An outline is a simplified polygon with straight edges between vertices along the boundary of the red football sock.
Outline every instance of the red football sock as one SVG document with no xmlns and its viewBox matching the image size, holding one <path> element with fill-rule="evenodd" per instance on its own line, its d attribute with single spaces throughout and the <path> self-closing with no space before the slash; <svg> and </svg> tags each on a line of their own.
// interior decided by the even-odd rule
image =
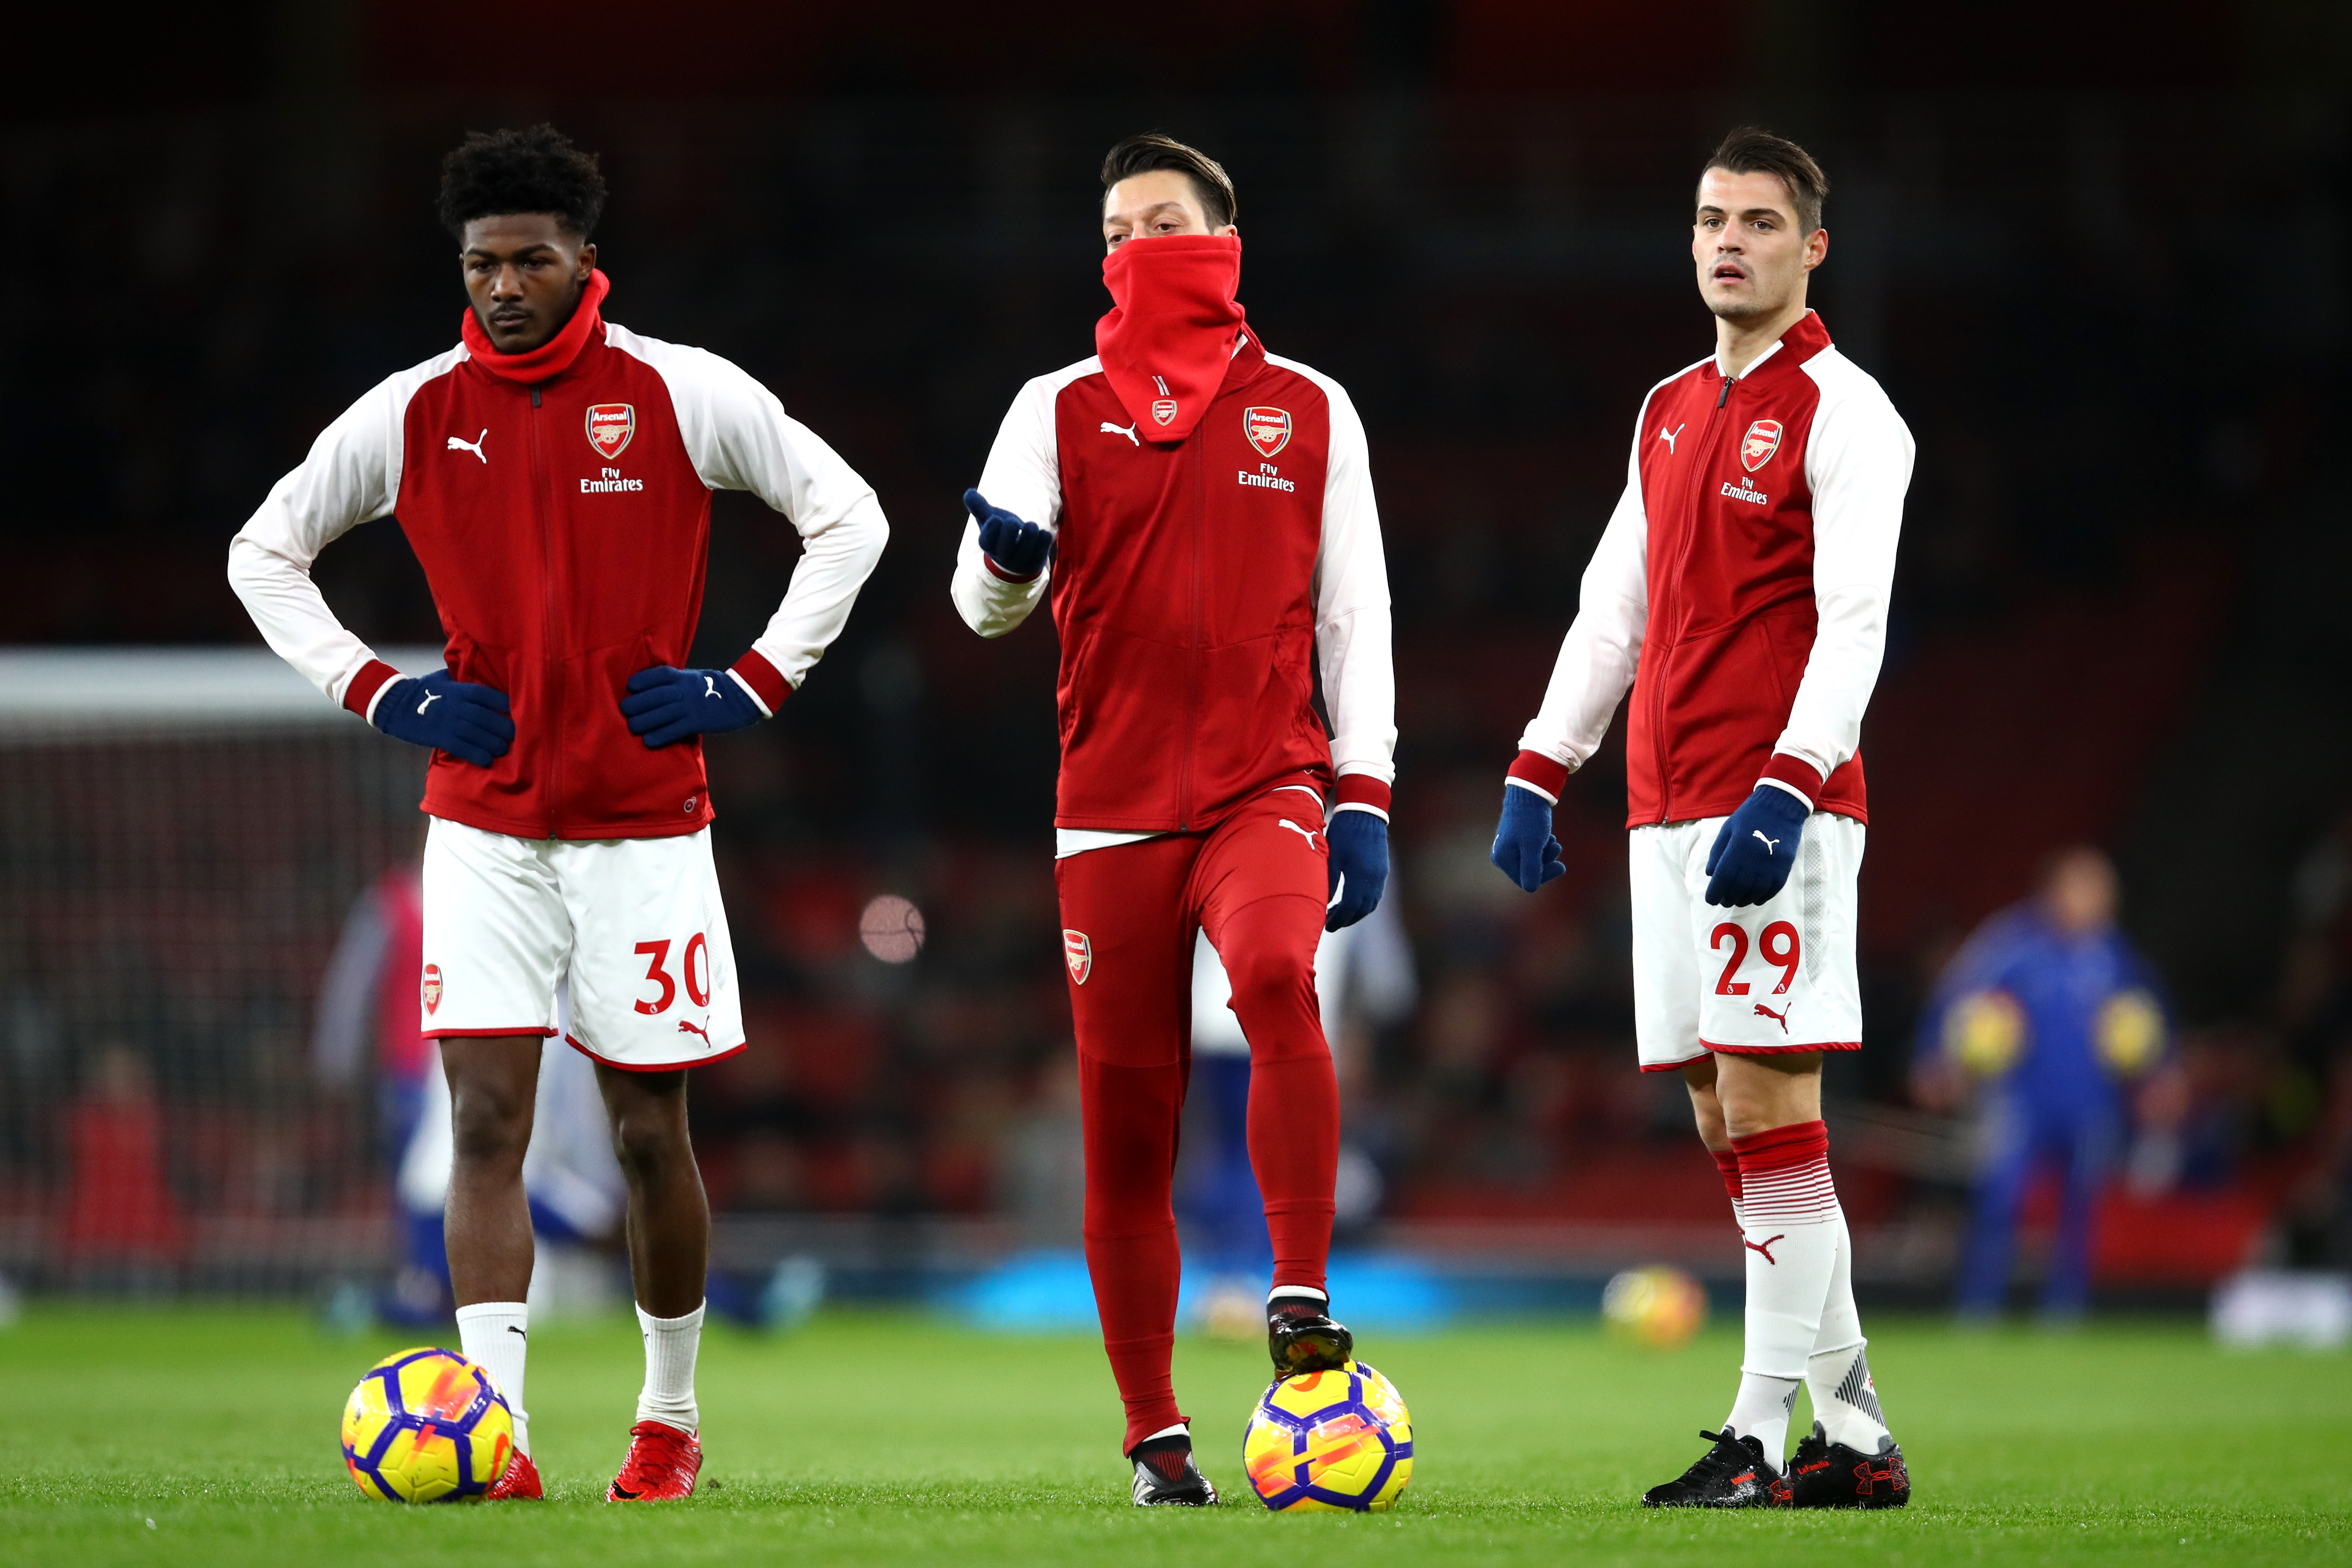
<svg viewBox="0 0 2352 1568">
<path fill-rule="evenodd" d="M 1127 1413 L 1126 1449 L 1155 1432 L 1185 1420 L 1173 1398 L 1171 1364 L 1181 1264 L 1171 1189 L 1185 1076 L 1181 1064 L 1123 1068 L 1081 1054 L 1079 1063 L 1087 1173 L 1084 1215 L 1085 1247 L 1107 1352 Z"/>
</svg>

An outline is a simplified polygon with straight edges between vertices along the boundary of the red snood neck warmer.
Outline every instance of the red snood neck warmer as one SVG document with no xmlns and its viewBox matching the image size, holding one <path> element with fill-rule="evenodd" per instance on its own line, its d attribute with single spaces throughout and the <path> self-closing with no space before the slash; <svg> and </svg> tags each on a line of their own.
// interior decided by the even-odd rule
<svg viewBox="0 0 2352 1568">
<path fill-rule="evenodd" d="M 1226 374 L 1244 310 L 1235 300 L 1241 249 L 1237 236 L 1174 236 L 1128 240 L 1104 258 L 1103 279 L 1116 304 L 1095 329 L 1097 352 L 1113 389 L 1144 439 L 1170 442 L 1184 439 L 1202 417 Z"/>
<path fill-rule="evenodd" d="M 593 269 L 571 320 L 547 342 L 535 349 L 514 354 L 499 353 L 471 307 L 464 310 L 460 335 L 472 358 L 488 371 L 507 380 L 535 385 L 566 371 L 592 338 L 602 335 L 601 303 L 609 292 L 609 280 L 601 269 Z"/>
</svg>

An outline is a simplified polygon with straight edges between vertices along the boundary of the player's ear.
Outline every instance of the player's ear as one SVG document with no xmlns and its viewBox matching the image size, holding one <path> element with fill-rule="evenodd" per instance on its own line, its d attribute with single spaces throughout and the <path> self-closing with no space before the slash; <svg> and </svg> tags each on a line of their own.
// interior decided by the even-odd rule
<svg viewBox="0 0 2352 1568">
<path fill-rule="evenodd" d="M 1815 229 L 1806 238 L 1806 257 L 1805 265 L 1808 271 L 1817 268 L 1825 260 L 1828 247 L 1829 238 L 1825 226 Z"/>
<path fill-rule="evenodd" d="M 584 285 L 594 270 L 598 254 L 597 247 L 593 242 L 585 242 L 580 247 L 575 269 L 576 279 Z"/>
</svg>

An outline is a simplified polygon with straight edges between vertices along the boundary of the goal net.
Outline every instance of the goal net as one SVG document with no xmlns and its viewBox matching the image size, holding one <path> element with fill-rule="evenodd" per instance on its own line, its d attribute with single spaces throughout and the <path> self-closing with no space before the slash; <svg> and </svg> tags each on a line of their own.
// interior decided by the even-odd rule
<svg viewBox="0 0 2352 1568">
<path fill-rule="evenodd" d="M 0 1270 L 20 1286 L 136 1292 L 285 1293 L 379 1269 L 390 1246 L 386 1127 L 364 1062 L 321 1037 L 321 987 L 345 928 L 379 879 L 418 856 L 425 752 L 386 739 L 331 703 L 262 648 L 0 652 Z M 384 657 L 406 670 L 439 665 L 437 649 L 395 649 Z"/>
</svg>

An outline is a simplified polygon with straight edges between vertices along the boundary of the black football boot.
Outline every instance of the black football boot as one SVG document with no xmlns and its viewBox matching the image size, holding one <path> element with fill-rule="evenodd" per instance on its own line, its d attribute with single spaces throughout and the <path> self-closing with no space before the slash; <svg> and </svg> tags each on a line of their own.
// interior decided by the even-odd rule
<svg viewBox="0 0 2352 1568">
<path fill-rule="evenodd" d="M 1902 1452 L 1889 1436 L 1880 1453 L 1867 1456 L 1846 1445 L 1827 1443 L 1823 1426 L 1817 1420 L 1811 1434 L 1801 1440 L 1787 1472 L 1795 1508 L 1904 1508 L 1909 1500 L 1911 1486 Z"/>
<path fill-rule="evenodd" d="M 1643 1506 L 1655 1508 L 1686 1507 L 1728 1509 L 1791 1506 L 1792 1495 L 1789 1481 L 1775 1472 L 1765 1460 L 1759 1438 L 1737 1436 L 1727 1426 L 1721 1433 L 1700 1431 L 1715 1446 L 1680 1478 L 1650 1489 L 1642 1496 Z"/>
<path fill-rule="evenodd" d="M 1205 1507 L 1218 1504 L 1218 1494 L 1195 1465 L 1189 1435 L 1149 1439 L 1138 1445 L 1129 1456 L 1133 1464 L 1132 1496 L 1135 1506 Z"/>
<path fill-rule="evenodd" d="M 1312 1372 L 1340 1370 L 1352 1357 L 1353 1342 L 1350 1331 L 1328 1315 L 1328 1303 L 1310 1297 L 1276 1295 L 1269 1302 L 1267 1310 L 1268 1348 L 1277 1380 Z"/>
</svg>

